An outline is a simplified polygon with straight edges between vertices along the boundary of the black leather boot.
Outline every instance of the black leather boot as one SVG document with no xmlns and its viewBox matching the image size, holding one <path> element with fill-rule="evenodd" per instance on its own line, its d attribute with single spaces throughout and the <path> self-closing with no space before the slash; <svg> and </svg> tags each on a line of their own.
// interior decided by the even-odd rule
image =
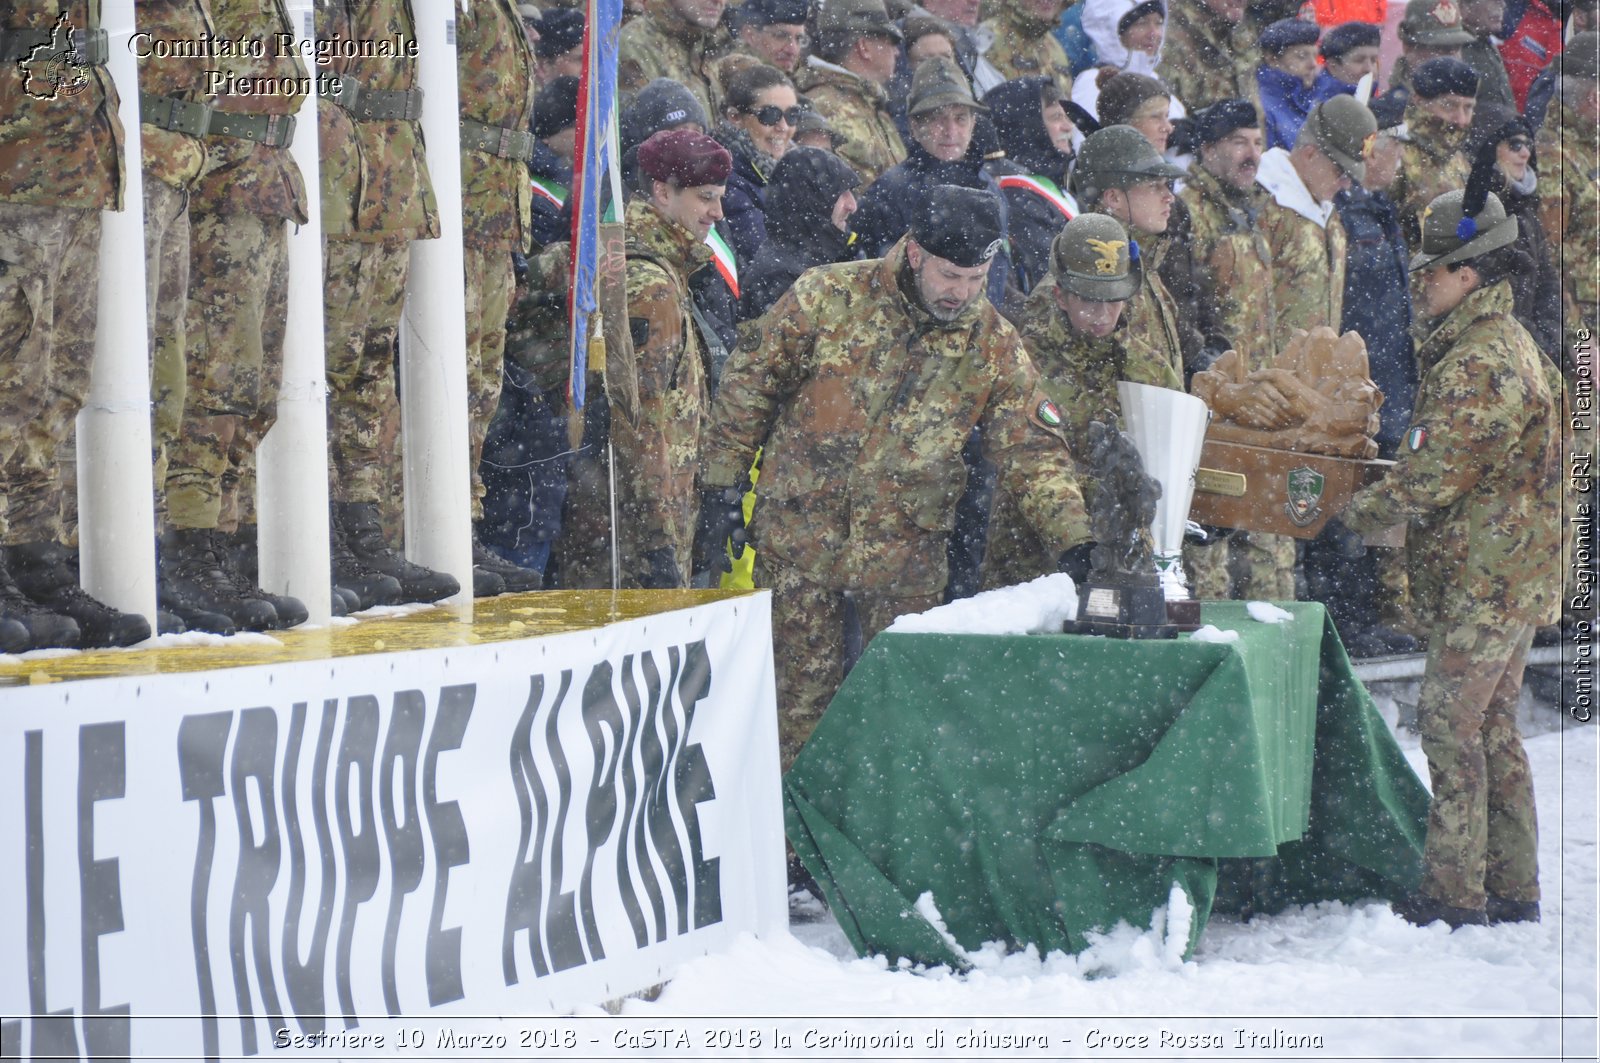
<svg viewBox="0 0 1600 1063">
<path fill-rule="evenodd" d="M 6 548 L 6 562 L 18 589 L 30 599 L 52 613 L 71 618 L 79 627 L 81 648 L 96 648 L 128 646 L 151 638 L 150 624 L 143 616 L 117 610 L 86 593 L 79 585 L 76 552 L 58 544 L 46 542 L 19 545 Z"/>
<path fill-rule="evenodd" d="M 518 593 L 541 590 L 543 583 L 542 575 L 532 570 L 523 568 L 501 557 L 483 543 L 477 525 L 473 524 L 472 555 L 475 574 L 481 569 L 499 578 L 503 584 L 504 592 Z"/>
<path fill-rule="evenodd" d="M 205 625 L 205 614 L 220 614 L 236 627 L 244 630 L 261 631 L 281 626 L 277 612 L 268 601 L 242 595 L 223 568 L 218 556 L 214 531 L 210 529 L 175 529 L 161 536 L 158 578 L 158 596 L 162 605 L 179 616 L 191 630 L 214 630 Z"/>
<path fill-rule="evenodd" d="M 81 633 L 76 621 L 67 616 L 56 613 L 27 597 L 16 585 L 6 563 L 6 550 L 0 550 L 0 617 L 6 624 L 4 635 L 7 652 L 46 648 L 77 648 L 81 640 Z M 25 638 L 23 645 L 17 645 L 16 631 L 10 624 L 23 628 Z"/>
<path fill-rule="evenodd" d="M 376 505 L 367 503 L 334 503 L 334 519 L 342 529 L 350 553 L 366 568 L 398 581 L 401 591 L 398 602 L 435 602 L 458 593 L 461 587 L 454 577 L 411 562 L 388 546 L 384 538 Z M 343 579 L 344 572 L 335 567 L 335 582 L 343 586 L 352 586 Z"/>
<path fill-rule="evenodd" d="M 304 622 L 310 614 L 301 601 L 293 597 L 269 593 L 258 585 L 258 551 L 256 527 L 252 525 L 243 525 L 232 535 L 218 531 L 213 532 L 217 556 L 223 571 L 241 597 L 265 601 L 272 606 L 278 617 L 277 628 L 289 628 Z"/>
<path fill-rule="evenodd" d="M 402 591 L 399 581 L 393 577 L 375 571 L 365 565 L 351 550 L 342 526 L 335 520 L 330 522 L 330 556 L 333 590 L 345 597 L 348 613 L 376 606 L 395 604 L 402 600 Z"/>
</svg>

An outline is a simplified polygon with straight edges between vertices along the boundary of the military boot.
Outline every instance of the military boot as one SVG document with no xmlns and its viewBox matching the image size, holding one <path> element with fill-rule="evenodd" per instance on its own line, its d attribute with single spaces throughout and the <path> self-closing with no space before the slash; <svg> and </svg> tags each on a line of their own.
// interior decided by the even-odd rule
<svg viewBox="0 0 1600 1063">
<path fill-rule="evenodd" d="M 55 543 L 44 542 L 13 546 L 6 549 L 6 562 L 17 587 L 29 598 L 53 613 L 73 619 L 80 629 L 80 647 L 95 648 L 128 646 L 149 639 L 152 631 L 147 620 L 138 614 L 124 613 L 102 602 L 83 591 L 78 582 L 78 567 L 75 552 Z"/>
<path fill-rule="evenodd" d="M 333 507 L 335 521 L 340 525 L 350 552 L 365 568 L 393 578 L 399 583 L 401 591 L 397 602 L 435 602 L 458 593 L 461 587 L 454 577 L 411 562 L 389 547 L 384 539 L 376 505 L 368 503 L 335 503 Z M 351 586 L 345 580 L 343 571 L 336 567 L 335 578 L 340 585 Z"/>
<path fill-rule="evenodd" d="M 255 525 L 241 525 L 235 533 L 229 534 L 218 531 L 213 532 L 217 556 L 223 570 L 241 597 L 263 600 L 273 607 L 278 616 L 278 628 L 289 628 L 305 622 L 309 614 L 303 603 L 292 597 L 269 593 L 258 585 L 258 554 L 257 531 Z"/>
<path fill-rule="evenodd" d="M 6 565 L 6 550 L 0 550 L 0 645 L 8 652 L 18 652 L 29 649 L 54 648 L 76 648 L 81 642 L 81 633 L 76 621 L 67 616 L 55 613 L 24 595 L 16 585 Z M 23 632 L 23 639 L 19 646 L 16 631 L 19 626 Z"/>
<path fill-rule="evenodd" d="M 265 600 L 242 595 L 223 568 L 217 553 L 215 536 L 211 529 L 174 529 L 161 536 L 158 578 L 158 597 L 162 605 L 179 616 L 191 630 L 216 630 L 206 625 L 206 614 L 219 614 L 237 628 L 254 631 L 268 630 L 280 626 L 275 608 Z"/>
<path fill-rule="evenodd" d="M 402 593 L 399 581 L 393 577 L 374 571 L 360 561 L 349 547 L 348 540 L 338 520 L 330 521 L 330 557 L 333 591 L 345 599 L 349 611 L 353 612 L 376 606 L 395 604 L 401 600 Z"/>
<path fill-rule="evenodd" d="M 483 543 L 478 526 L 474 523 L 472 535 L 472 556 L 475 580 L 480 569 L 493 575 L 502 581 L 504 592 L 517 593 L 541 590 L 544 582 L 539 572 L 523 568 L 501 557 Z"/>
</svg>

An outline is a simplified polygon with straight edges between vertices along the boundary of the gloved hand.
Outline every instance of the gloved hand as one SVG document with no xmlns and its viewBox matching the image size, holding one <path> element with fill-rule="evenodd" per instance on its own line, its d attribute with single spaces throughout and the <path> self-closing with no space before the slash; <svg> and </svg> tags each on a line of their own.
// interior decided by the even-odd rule
<svg viewBox="0 0 1600 1063">
<path fill-rule="evenodd" d="M 1086 583 L 1090 569 L 1090 554 L 1097 544 L 1091 541 L 1080 544 L 1065 551 L 1060 557 L 1058 563 L 1058 571 L 1068 574 L 1072 579 L 1075 585 L 1081 587 Z"/>
<path fill-rule="evenodd" d="M 710 572 L 714 574 L 731 571 L 732 565 L 727 553 L 730 542 L 735 555 L 742 553 L 746 542 L 742 503 L 742 491 L 736 486 L 711 486 L 702 488 L 700 510 L 693 550 L 693 565 L 696 573 Z"/>
<path fill-rule="evenodd" d="M 1340 557 L 1351 560 L 1358 559 L 1365 554 L 1366 547 L 1360 535 L 1347 527 L 1338 517 L 1333 517 L 1325 524 L 1319 538 L 1329 546 Z"/>
<path fill-rule="evenodd" d="M 668 547 L 659 547 L 644 554 L 642 559 L 649 569 L 642 582 L 643 589 L 682 589 L 685 584 L 672 549 Z"/>
</svg>

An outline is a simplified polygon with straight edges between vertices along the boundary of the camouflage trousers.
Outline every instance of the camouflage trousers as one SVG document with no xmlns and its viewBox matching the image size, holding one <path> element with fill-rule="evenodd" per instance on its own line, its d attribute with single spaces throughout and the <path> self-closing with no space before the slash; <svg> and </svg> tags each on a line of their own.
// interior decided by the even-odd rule
<svg viewBox="0 0 1600 1063">
<path fill-rule="evenodd" d="M 190 224 L 187 192 L 148 176 L 143 183 L 147 328 L 151 365 L 152 432 L 157 487 L 164 486 L 168 455 L 181 430 L 186 392 L 186 315 L 190 269 Z M 165 509 L 164 491 L 158 490 L 158 509 Z"/>
<path fill-rule="evenodd" d="M 60 472 L 60 450 L 75 438 L 75 419 L 87 394 L 95 343 L 99 279 L 100 211 L 0 202 L 0 500 L 4 501 L 0 530 L 6 543 L 59 542 L 64 540 L 63 516 L 65 491 Z"/>
<path fill-rule="evenodd" d="M 333 501 L 372 503 L 392 507 L 400 496 L 398 441 L 399 413 L 395 376 L 395 349 L 409 271 L 409 241 L 404 239 L 375 242 L 329 239 L 324 242 L 324 304 L 329 418 L 330 488 Z"/>
<path fill-rule="evenodd" d="M 287 223 L 284 219 L 247 213 L 191 213 L 190 284 L 186 320 L 186 394 L 181 431 L 170 447 L 166 484 L 168 524 L 176 528 L 229 528 L 223 513 L 237 514 L 241 480 L 246 479 L 257 446 L 274 421 L 281 380 L 287 308 Z"/>
<path fill-rule="evenodd" d="M 1432 632 L 1418 709 L 1418 725 L 1433 785 L 1425 845 L 1423 893 L 1454 907 L 1483 908 L 1486 893 L 1516 902 L 1539 899 L 1536 820 L 1531 772 L 1517 726 L 1516 714 L 1526 658 L 1532 640 L 1532 625 L 1513 621 L 1492 626 L 1478 624 L 1440 625 Z"/>
<path fill-rule="evenodd" d="M 755 586 L 773 591 L 772 615 L 781 769 L 788 771 L 863 648 L 898 616 L 919 612 L 941 604 L 944 594 L 906 597 L 851 595 L 810 581 L 792 567 L 772 558 L 770 551 L 757 551 L 754 574 Z"/>
<path fill-rule="evenodd" d="M 1293 537 L 1238 530 L 1226 532 L 1204 544 L 1186 543 L 1183 548 L 1183 564 L 1191 583 L 1191 596 L 1198 600 L 1241 600 L 1290 601 L 1296 598 L 1294 578 L 1295 542 Z"/>
<path fill-rule="evenodd" d="M 515 284 L 511 253 L 505 250 L 485 250 L 468 247 L 464 249 L 467 334 L 467 359 L 472 518 L 475 522 L 483 518 L 483 500 L 487 491 L 479 471 L 486 435 L 499 403 L 507 320 Z"/>
</svg>

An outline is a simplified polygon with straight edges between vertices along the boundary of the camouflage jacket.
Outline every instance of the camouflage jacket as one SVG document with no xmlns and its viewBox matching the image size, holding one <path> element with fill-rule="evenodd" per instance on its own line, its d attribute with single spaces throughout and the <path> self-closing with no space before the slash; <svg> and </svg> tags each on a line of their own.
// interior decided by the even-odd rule
<svg viewBox="0 0 1600 1063">
<path fill-rule="evenodd" d="M 1518 621 L 1541 623 L 1553 617 L 1561 586 L 1560 422 L 1537 346 L 1513 317 L 1510 285 L 1505 282 L 1472 293 L 1436 326 L 1417 351 L 1422 376 L 1410 429 L 1385 480 L 1358 493 L 1341 518 L 1358 533 L 1408 521 L 1407 552 L 1416 615 L 1453 627 L 1469 622 L 1495 626 Z"/>
<path fill-rule="evenodd" d="M 1470 163 L 1460 150 L 1465 138 L 1464 131 L 1423 110 L 1413 101 L 1405 111 L 1407 135 L 1401 146 L 1401 157 L 1395 181 L 1387 193 L 1399 210 L 1402 229 L 1410 251 L 1414 253 L 1420 249 L 1420 218 L 1434 198 L 1447 192 L 1464 188 L 1470 171 Z"/>
<path fill-rule="evenodd" d="M 1264 156 L 1257 180 L 1272 195 L 1261 213 L 1261 226 L 1271 253 L 1275 320 L 1274 339 L 1277 350 L 1282 350 L 1297 329 L 1308 331 L 1320 325 L 1339 330 L 1342 321 L 1346 265 L 1347 239 L 1343 224 L 1331 205 L 1318 203 L 1304 186 L 1283 149 L 1271 149 Z"/>
<path fill-rule="evenodd" d="M 191 209 L 198 212 L 247 213 L 288 219 L 298 224 L 308 222 L 304 181 L 289 147 L 272 147 L 255 141 L 213 133 L 206 136 L 207 163 L 191 194 Z M 212 60 L 226 74 L 241 78 L 275 78 L 291 86 L 308 77 L 306 67 L 296 54 L 279 55 L 274 43 L 277 34 L 293 32 L 282 4 L 264 5 L 258 0 L 210 0 L 215 31 L 224 38 L 267 41 L 264 57 L 237 56 Z M 214 100 L 219 111 L 242 114 L 291 115 L 299 110 L 305 94 L 283 91 L 248 95 L 220 94 Z"/>
<path fill-rule="evenodd" d="M 1569 334 L 1581 322 L 1594 332 L 1600 319 L 1600 136 L 1593 123 L 1580 120 L 1571 109 L 1556 100 L 1550 116 L 1538 137 L 1539 165 L 1538 193 L 1541 200 L 1541 218 L 1546 232 L 1557 248 L 1557 267 L 1562 275 Z"/>
<path fill-rule="evenodd" d="M 508 0 L 474 0 L 468 12 L 457 3 L 458 98 L 460 118 L 521 133 L 529 131 L 535 92 L 535 58 L 514 5 Z M 464 147 L 461 153 L 463 236 L 466 246 L 487 250 L 528 250 L 531 246 L 531 195 L 526 160 Z"/>
<path fill-rule="evenodd" d="M 1140 288 L 1123 312 L 1126 325 L 1126 343 L 1130 358 L 1142 364 L 1166 364 L 1181 382 L 1185 376 L 1181 326 L 1178 307 L 1159 270 L 1170 244 L 1165 234 L 1140 240 L 1142 273 Z"/>
<path fill-rule="evenodd" d="M 1035 18 L 1023 10 L 1020 3 L 1008 2 L 999 8 L 994 17 L 981 26 L 993 37 L 993 42 L 984 53 L 984 57 L 1006 80 L 1034 76 L 1053 76 L 1065 97 L 1070 99 L 1073 80 L 1071 65 L 1064 49 L 1052 32 L 1054 25 Z"/>
<path fill-rule="evenodd" d="M 836 153 L 858 171 L 864 189 L 885 172 L 906 159 L 907 151 L 888 108 L 886 96 L 881 88 L 847 70 L 812 57 L 798 73 L 798 86 L 818 112 L 823 115 L 846 140 Z"/>
<path fill-rule="evenodd" d="M 1165 358 L 1153 358 L 1127 345 L 1125 320 L 1110 336 L 1100 340 L 1076 331 L 1056 303 L 1054 277 L 1045 277 L 1029 294 L 1018 327 L 1028 354 L 1039 374 L 1039 388 L 1054 402 L 1064 418 L 1063 432 L 1074 455 L 1088 455 L 1088 425 L 1095 420 L 1122 426 L 1118 381 L 1125 380 L 1182 391 L 1182 377 Z M 1012 585 L 1056 571 L 1059 551 L 1053 553 L 1025 521 L 1018 499 L 1007 489 L 999 489 L 994 499 L 984 564 L 984 585 L 988 587 Z M 1092 494 L 1093 483 L 1084 482 L 1085 494 Z"/>
<path fill-rule="evenodd" d="M 695 479 L 702 420 L 709 400 L 702 349 L 689 309 L 688 275 L 708 262 L 711 252 L 689 230 L 665 217 L 644 198 L 635 198 L 626 206 L 626 281 L 630 331 L 633 341 L 640 409 L 635 423 L 627 418 L 620 404 L 612 403 L 612 430 L 617 482 L 619 548 L 624 578 L 636 586 L 641 575 L 640 558 L 649 551 L 667 546 L 675 552 L 681 573 L 687 576 L 699 506 Z"/>
<path fill-rule="evenodd" d="M 1261 30 L 1249 16 L 1231 26 L 1215 17 L 1201 0 L 1167 5 L 1166 36 L 1157 74 L 1191 113 L 1222 99 L 1245 98 L 1259 103 L 1256 69 L 1263 59 L 1257 42 Z"/>
<path fill-rule="evenodd" d="M 439 236 L 439 223 L 419 122 L 399 120 L 356 121 L 351 113 L 328 99 L 318 100 L 322 218 L 324 235 L 338 239 L 374 240 L 431 238 Z M 316 30 L 319 41 L 337 37 L 351 41 L 416 41 L 412 0 L 318 0 Z M 323 69 L 337 76 L 356 78 L 364 88 L 390 92 L 416 89 L 416 60 L 403 53 L 399 56 L 339 58 Z"/>
<path fill-rule="evenodd" d="M 702 446 L 702 483 L 735 484 L 745 475 L 758 448 L 764 445 L 761 489 L 751 529 L 758 544 L 821 586 L 899 596 L 937 594 L 947 583 L 946 549 L 967 477 L 961 449 L 979 425 L 987 455 L 998 467 L 1001 487 L 1015 496 L 1025 518 L 1056 555 L 1091 536 L 1072 461 L 1054 410 L 1015 330 L 981 297 L 951 322 L 938 322 L 921 307 L 901 240 L 884 259 L 821 266 L 804 273 L 764 316 L 748 324 L 721 378 Z"/>
<path fill-rule="evenodd" d="M 80 84 L 52 85 L 49 58 L 56 40 L 34 61 L 0 62 L 0 202 L 91 209 L 122 209 L 124 184 L 119 94 L 106 66 L 66 67 L 67 74 L 84 79 Z M 90 23 L 91 9 L 98 13 L 99 3 L 88 0 L 0 0 L 0 28 L 50 32 L 64 13 L 70 27 L 81 31 L 99 27 Z"/>
<path fill-rule="evenodd" d="M 1225 188 L 1213 175 L 1196 164 L 1180 197 L 1190 210 L 1196 287 L 1207 334 L 1223 334 L 1252 370 L 1270 366 L 1276 358 L 1275 325 L 1276 319 L 1273 254 L 1261 225 L 1261 213 L 1268 201 L 1258 188 L 1242 193 Z"/>
<path fill-rule="evenodd" d="M 206 100 L 205 65 L 189 58 L 162 57 L 155 54 L 155 43 L 199 40 L 204 35 L 216 35 L 207 0 L 146 0 L 136 6 L 136 27 L 141 34 L 148 34 L 152 47 L 142 50 L 151 53 L 137 58 L 139 92 L 193 103 Z M 205 138 L 149 124 L 140 124 L 142 178 L 160 181 L 181 190 L 188 189 L 200 174 L 206 161 Z"/>
<path fill-rule="evenodd" d="M 667 0 L 646 0 L 646 14 L 624 24 L 618 39 L 618 87 L 625 102 L 654 78 L 669 78 L 685 86 L 701 103 L 713 125 L 720 119 L 721 94 L 714 67 L 727 45 L 718 30 L 705 30 L 682 19 Z"/>
</svg>

